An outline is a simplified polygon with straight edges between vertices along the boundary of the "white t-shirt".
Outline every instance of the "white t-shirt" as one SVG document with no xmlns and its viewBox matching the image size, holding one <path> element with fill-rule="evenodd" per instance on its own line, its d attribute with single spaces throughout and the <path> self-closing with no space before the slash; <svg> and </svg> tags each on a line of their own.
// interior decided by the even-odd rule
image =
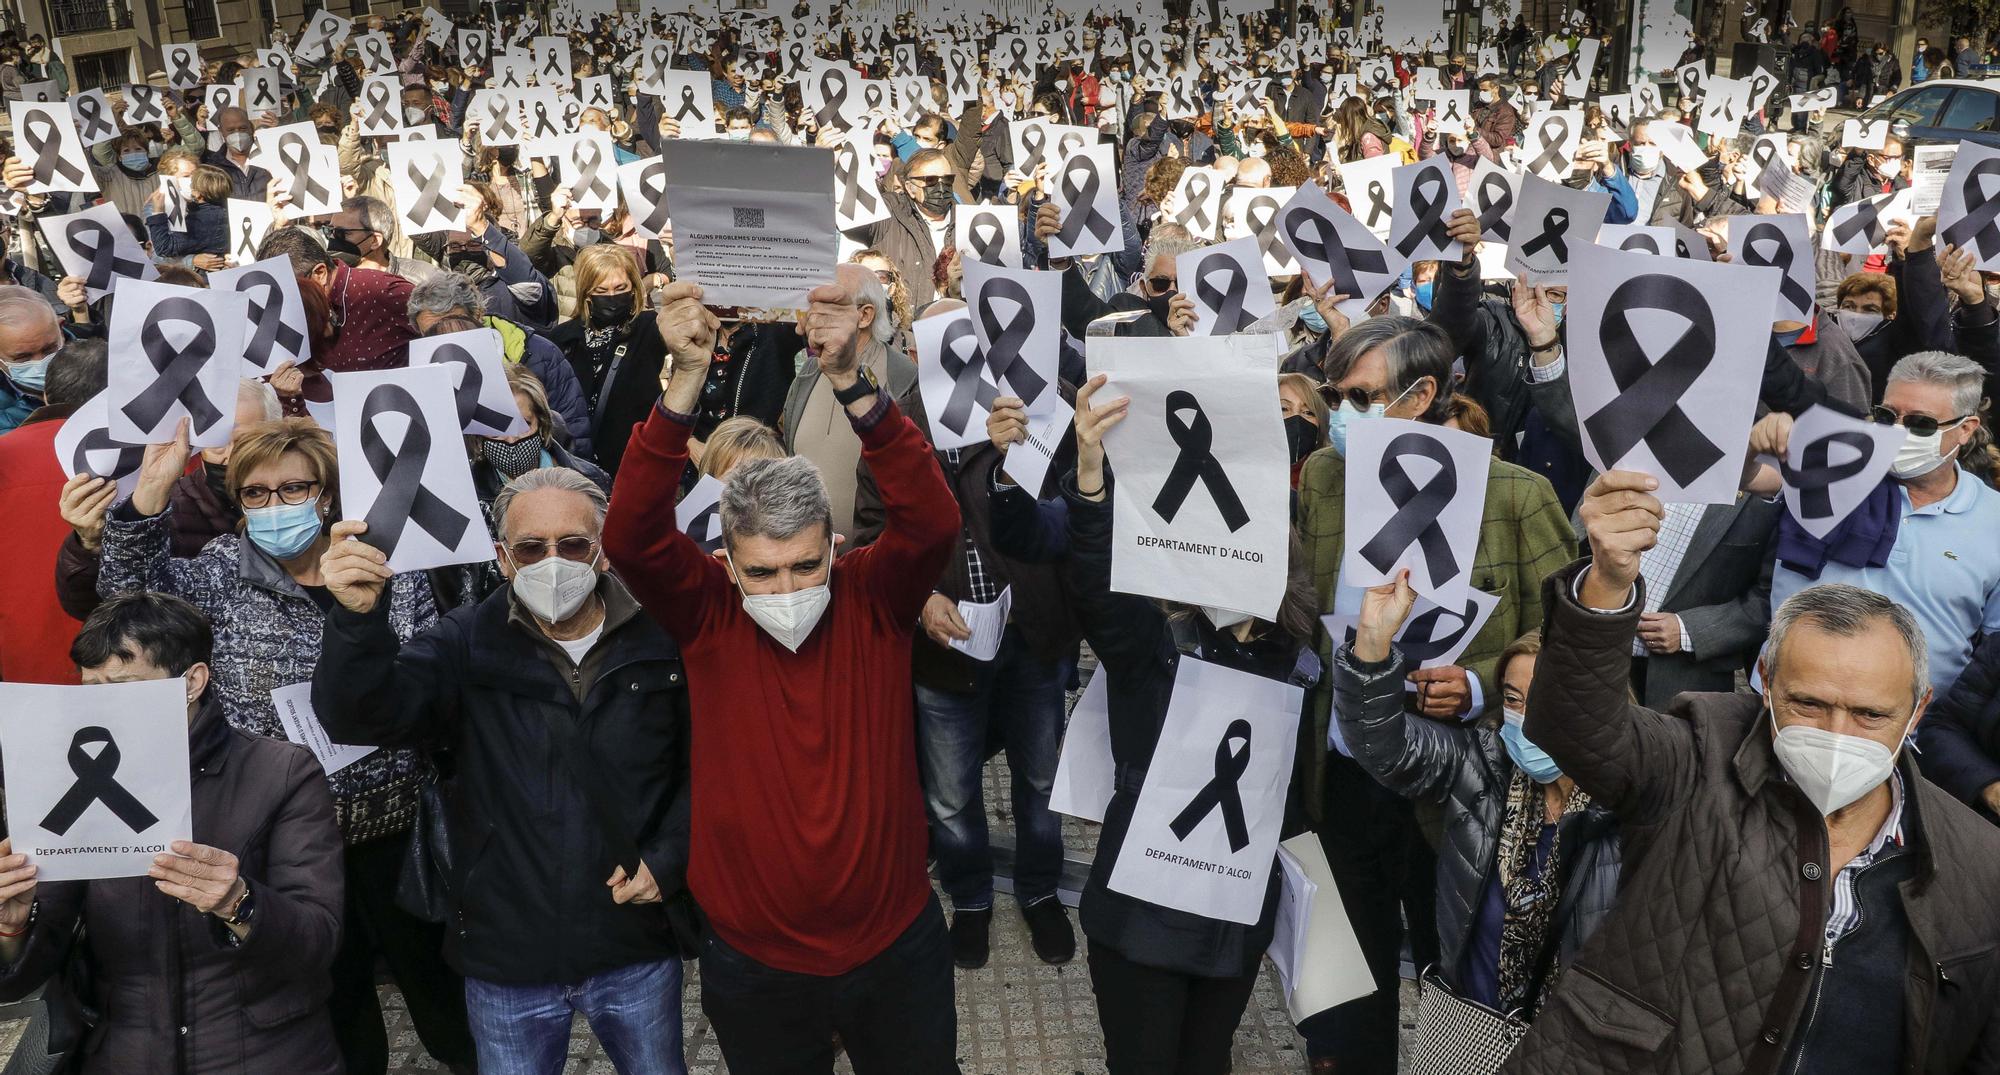
<svg viewBox="0 0 2000 1075">
<path fill-rule="evenodd" d="M 574 664 L 580 666 L 590 650 L 602 636 L 604 624 L 601 620 L 599 626 L 581 638 L 570 641 L 551 639 L 566 652 Z"/>
</svg>

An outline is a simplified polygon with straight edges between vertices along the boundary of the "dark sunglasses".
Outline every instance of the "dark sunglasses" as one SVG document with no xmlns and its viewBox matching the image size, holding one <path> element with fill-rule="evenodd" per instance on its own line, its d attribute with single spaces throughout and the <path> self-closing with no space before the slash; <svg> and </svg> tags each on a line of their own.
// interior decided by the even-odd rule
<svg viewBox="0 0 2000 1075">
<path fill-rule="evenodd" d="M 594 558 L 595 540 L 580 536 L 571 536 L 559 539 L 554 545 L 554 550 L 561 559 L 578 562 L 589 562 Z M 550 543 L 540 539 L 526 539 L 508 546 L 509 554 L 517 565 L 524 566 L 536 563 L 546 558 L 550 550 Z"/>
<path fill-rule="evenodd" d="M 1151 276 L 1146 279 L 1147 287 L 1156 295 L 1168 293 L 1176 290 L 1176 281 L 1173 277 L 1161 276 Z"/>
<path fill-rule="evenodd" d="M 951 177 L 943 175 L 935 175 L 931 176 L 909 176 L 909 181 L 917 184 L 927 189 L 949 182 Z"/>
<path fill-rule="evenodd" d="M 1920 437 L 1928 437 L 1948 427 L 1954 427 L 1973 416 L 1965 414 L 1943 422 L 1929 416 L 1920 414 L 1901 415 L 1885 406 L 1877 405 L 1871 409 L 1871 418 L 1875 423 L 1885 425 L 1900 425 L 1908 432 Z"/>
</svg>

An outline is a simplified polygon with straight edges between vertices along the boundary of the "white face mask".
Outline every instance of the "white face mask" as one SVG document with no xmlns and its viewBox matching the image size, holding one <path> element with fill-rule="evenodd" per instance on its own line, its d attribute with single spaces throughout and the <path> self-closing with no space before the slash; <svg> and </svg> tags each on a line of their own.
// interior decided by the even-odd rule
<svg viewBox="0 0 2000 1075">
<path fill-rule="evenodd" d="M 1904 480 L 1912 480 L 1930 473 L 1947 461 L 1940 451 L 1944 430 L 1923 437 L 1906 431 L 1905 439 L 1892 464 L 1891 471 L 1894 477 Z"/>
<path fill-rule="evenodd" d="M 1809 725 L 1777 726 L 1767 697 L 1766 708 L 1775 729 L 1774 751 L 1786 773 L 1822 814 L 1828 816 L 1863 797 L 1890 777 L 1896 755 L 1876 740 L 1837 733 Z"/>
<path fill-rule="evenodd" d="M 1200 610 L 1217 631 L 1226 631 L 1254 617 L 1246 613 L 1204 605 Z"/>
<path fill-rule="evenodd" d="M 1902 158 L 1884 160 L 1878 171 L 1885 180 L 1892 180 L 1900 176 L 1902 169 Z"/>
<path fill-rule="evenodd" d="M 407 126 L 417 126 L 423 124 L 427 117 L 425 110 L 421 108 L 406 106 L 403 110 L 404 119 Z"/>
<path fill-rule="evenodd" d="M 812 633 L 830 603 L 830 585 L 825 583 L 784 594 L 763 594 L 753 595 L 743 592 L 739 577 L 737 583 L 745 612 L 767 633 L 791 652 L 795 652 Z M 828 563 L 832 563 L 833 549 L 829 546 Z"/>
<path fill-rule="evenodd" d="M 545 623 L 557 624 L 577 614 L 597 586 L 596 557 L 589 563 L 567 560 L 552 553 L 532 564 L 515 566 L 511 586 L 514 594 L 531 613 Z"/>
<path fill-rule="evenodd" d="M 249 132 L 236 131 L 224 136 L 223 141 L 226 147 L 233 152 L 242 153 L 247 153 L 253 145 L 253 137 Z"/>
</svg>

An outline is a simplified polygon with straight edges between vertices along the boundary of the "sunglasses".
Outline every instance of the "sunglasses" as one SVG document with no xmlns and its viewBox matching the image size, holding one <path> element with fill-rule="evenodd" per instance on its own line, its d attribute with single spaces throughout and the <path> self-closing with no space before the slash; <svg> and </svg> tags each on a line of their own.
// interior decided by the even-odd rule
<svg viewBox="0 0 2000 1075">
<path fill-rule="evenodd" d="M 1964 415 L 1942 422 L 1930 416 L 1919 414 L 1901 415 L 1885 406 L 1877 405 L 1871 409 L 1871 418 L 1875 423 L 1889 426 L 1900 425 L 1909 433 L 1921 437 L 1928 437 L 1944 429 L 1957 426 L 1973 415 Z"/>
<path fill-rule="evenodd" d="M 909 181 L 927 189 L 949 182 L 951 177 L 941 175 L 909 177 Z"/>
<path fill-rule="evenodd" d="M 1168 276 L 1152 276 L 1145 279 L 1150 291 L 1156 295 L 1164 294 L 1176 290 L 1176 279 Z"/>
<path fill-rule="evenodd" d="M 554 552 L 562 559 L 577 562 L 589 562 L 593 560 L 597 543 L 592 539 L 580 536 L 568 536 L 560 539 L 553 544 Z M 552 544 L 540 539 L 525 539 L 508 546 L 508 552 L 517 566 L 525 566 L 539 562 L 548 556 Z"/>
</svg>

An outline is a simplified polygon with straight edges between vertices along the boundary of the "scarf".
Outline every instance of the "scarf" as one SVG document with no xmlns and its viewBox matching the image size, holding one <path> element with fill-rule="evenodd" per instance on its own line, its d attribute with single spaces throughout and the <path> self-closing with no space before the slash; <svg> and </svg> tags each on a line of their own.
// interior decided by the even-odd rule
<svg viewBox="0 0 2000 1075">
<path fill-rule="evenodd" d="M 1517 769 L 1509 786 L 1496 853 L 1504 910 L 1499 952 L 1497 1006 L 1501 1012 L 1522 1011 L 1530 1022 L 1552 989 L 1558 970 L 1555 912 L 1561 893 L 1561 822 L 1588 806 L 1589 796 L 1580 788 L 1574 790 L 1564 807 L 1551 840 L 1547 859 L 1538 873 L 1533 866 L 1545 815 L 1543 788 Z M 1546 958 L 1548 970 L 1537 981 L 1537 974 Z"/>
<path fill-rule="evenodd" d="M 1787 510 L 1779 516 L 1776 531 L 1776 560 L 1812 580 L 1817 580 L 1828 560 L 1854 568 L 1886 566 L 1899 530 L 1904 500 L 1900 485 L 1886 476 L 1861 505 L 1822 539 L 1809 534 Z"/>
</svg>

